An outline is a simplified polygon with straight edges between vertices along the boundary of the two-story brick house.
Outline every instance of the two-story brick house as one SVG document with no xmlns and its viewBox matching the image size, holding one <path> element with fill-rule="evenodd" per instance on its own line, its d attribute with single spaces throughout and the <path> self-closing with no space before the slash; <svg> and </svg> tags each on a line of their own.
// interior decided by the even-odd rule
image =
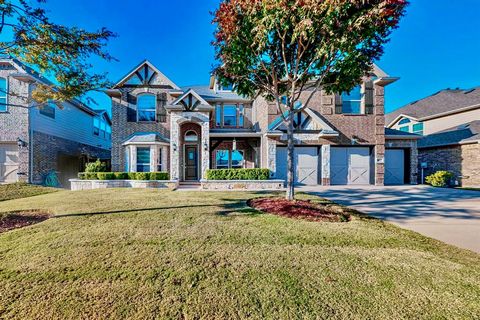
<svg viewBox="0 0 480 320">
<path fill-rule="evenodd" d="M 276 107 L 261 97 L 251 99 L 237 95 L 231 88 L 222 87 L 213 76 L 207 85 L 181 88 L 170 80 L 148 61 L 143 61 L 107 92 L 112 100 L 112 166 L 114 171 L 169 171 L 172 179 L 183 181 L 197 181 L 205 178 L 205 171 L 210 168 L 270 168 L 273 177 L 283 179 L 286 175 L 286 131 Z M 416 157 L 416 136 L 392 130 L 385 132 L 384 103 L 384 87 L 396 80 L 375 67 L 363 84 L 348 94 L 328 95 L 324 92 L 319 92 L 307 108 L 298 115 L 295 127 L 296 149 L 295 153 L 296 183 L 313 185 L 348 184 L 382 184 L 413 183 L 417 180 Z"/>
<path fill-rule="evenodd" d="M 38 83 L 51 84 L 48 80 L 15 59 L 6 57 L 0 59 L 0 183 L 8 183 L 20 181 L 43 184 L 48 173 L 56 172 L 61 183 L 64 187 L 68 187 L 68 179 L 76 177 L 78 172 L 84 170 L 84 163 L 90 159 L 110 159 L 110 147 L 111 119 L 105 111 L 94 110 L 76 100 L 62 103 L 61 110 L 58 103 L 50 103 L 41 107 L 34 103 L 30 95 Z"/>
</svg>

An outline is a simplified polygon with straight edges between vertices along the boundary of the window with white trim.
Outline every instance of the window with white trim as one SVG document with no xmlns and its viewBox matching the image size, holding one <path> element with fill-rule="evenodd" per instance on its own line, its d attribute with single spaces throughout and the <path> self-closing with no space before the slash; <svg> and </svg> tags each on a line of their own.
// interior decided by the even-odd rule
<svg viewBox="0 0 480 320">
<path fill-rule="evenodd" d="M 245 123 L 245 106 L 242 104 L 217 104 L 215 109 L 215 113 L 216 125 L 218 127 L 228 127 L 226 128 L 244 127 Z"/>
<path fill-rule="evenodd" d="M 424 133 L 424 124 L 422 123 L 417 123 L 412 126 L 413 130 L 413 133 L 416 134 L 423 135 Z"/>
<path fill-rule="evenodd" d="M 0 112 L 6 112 L 8 108 L 7 109 L 8 95 L 8 86 L 7 79 L 2 77 L 0 77 Z"/>
<path fill-rule="evenodd" d="M 137 121 L 142 122 L 152 122 L 156 121 L 156 106 L 157 100 L 154 94 L 145 93 L 138 96 L 137 99 Z"/>
<path fill-rule="evenodd" d="M 349 92 L 344 92 L 342 95 L 342 113 L 345 114 L 361 114 L 362 112 L 361 108 L 363 95 L 361 86 L 357 86 Z"/>
<path fill-rule="evenodd" d="M 245 161 L 244 154 L 245 154 L 243 150 L 217 150 L 215 160 L 216 158 L 215 165 L 215 169 L 239 169 L 245 167 Z"/>
<path fill-rule="evenodd" d="M 150 172 L 150 147 L 137 147 L 137 172 Z"/>
<path fill-rule="evenodd" d="M 216 169 L 228 169 L 229 167 L 229 150 L 217 150 L 216 153 L 216 159 L 215 163 L 216 165 Z"/>
<path fill-rule="evenodd" d="M 43 115 L 52 119 L 55 119 L 56 113 L 56 104 L 52 102 L 49 102 L 40 107 L 39 112 L 42 116 Z"/>
<path fill-rule="evenodd" d="M 198 142 L 198 136 L 196 132 L 191 130 L 185 133 L 184 141 L 187 142 Z"/>
<path fill-rule="evenodd" d="M 157 163 L 157 172 L 161 172 L 163 171 L 162 160 L 162 154 L 163 148 L 161 147 L 158 148 Z"/>
</svg>

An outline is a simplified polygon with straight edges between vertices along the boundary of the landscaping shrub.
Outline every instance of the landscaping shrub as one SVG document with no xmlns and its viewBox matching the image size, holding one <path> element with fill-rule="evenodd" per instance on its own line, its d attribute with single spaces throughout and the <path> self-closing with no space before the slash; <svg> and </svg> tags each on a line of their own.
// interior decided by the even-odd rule
<svg viewBox="0 0 480 320">
<path fill-rule="evenodd" d="M 116 178 L 115 173 L 109 172 L 100 172 L 96 174 L 98 175 L 97 176 L 98 180 L 114 180 Z"/>
<path fill-rule="evenodd" d="M 87 173 L 92 173 L 105 172 L 106 170 L 106 164 L 97 159 L 95 162 L 91 162 L 86 164 L 85 171 Z"/>
<path fill-rule="evenodd" d="M 84 172 L 78 174 L 78 178 L 82 180 L 169 180 L 170 178 L 168 172 L 150 172 L 152 173 L 146 172 Z"/>
<path fill-rule="evenodd" d="M 451 180 L 452 180 L 454 176 L 452 172 L 446 171 L 438 171 L 433 174 L 426 177 L 426 183 L 431 185 L 435 187 L 446 187 L 451 185 Z"/>
<path fill-rule="evenodd" d="M 126 172 L 115 172 L 114 175 L 116 180 L 125 180 L 129 179 L 129 174 Z"/>
<path fill-rule="evenodd" d="M 137 172 L 134 180 L 150 180 L 150 173 L 146 172 Z"/>
<path fill-rule="evenodd" d="M 207 179 L 210 180 L 268 180 L 270 176 L 270 169 L 214 169 L 212 170 L 207 170 Z"/>
<path fill-rule="evenodd" d="M 154 172 L 150 173 L 150 180 L 169 180 L 169 173 L 167 172 Z"/>
</svg>

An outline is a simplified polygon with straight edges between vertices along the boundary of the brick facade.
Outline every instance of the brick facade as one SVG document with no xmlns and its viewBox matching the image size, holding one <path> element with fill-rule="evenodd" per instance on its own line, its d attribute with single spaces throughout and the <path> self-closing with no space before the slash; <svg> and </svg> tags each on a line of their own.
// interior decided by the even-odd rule
<svg viewBox="0 0 480 320">
<path fill-rule="evenodd" d="M 424 171 L 424 178 L 433 173 L 440 170 L 444 170 L 452 172 L 460 185 L 466 187 L 480 187 L 480 144 L 476 143 L 477 144 L 469 144 L 430 148 L 423 149 L 419 149 L 419 167 L 422 163 L 426 163 L 427 167 Z M 419 172 L 421 172 L 422 168 L 419 168 Z"/>
</svg>

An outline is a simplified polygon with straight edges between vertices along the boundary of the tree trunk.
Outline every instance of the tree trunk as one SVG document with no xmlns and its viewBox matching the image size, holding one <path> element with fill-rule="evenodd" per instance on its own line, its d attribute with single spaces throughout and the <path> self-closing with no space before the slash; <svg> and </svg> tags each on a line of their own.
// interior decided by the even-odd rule
<svg viewBox="0 0 480 320">
<path fill-rule="evenodd" d="M 291 108 L 288 116 L 287 131 L 287 171 L 288 169 L 287 176 L 287 186 L 286 199 L 290 201 L 294 200 L 294 176 L 295 172 L 294 163 L 294 141 L 293 130 L 294 132 L 293 123 L 293 108 Z"/>
</svg>

